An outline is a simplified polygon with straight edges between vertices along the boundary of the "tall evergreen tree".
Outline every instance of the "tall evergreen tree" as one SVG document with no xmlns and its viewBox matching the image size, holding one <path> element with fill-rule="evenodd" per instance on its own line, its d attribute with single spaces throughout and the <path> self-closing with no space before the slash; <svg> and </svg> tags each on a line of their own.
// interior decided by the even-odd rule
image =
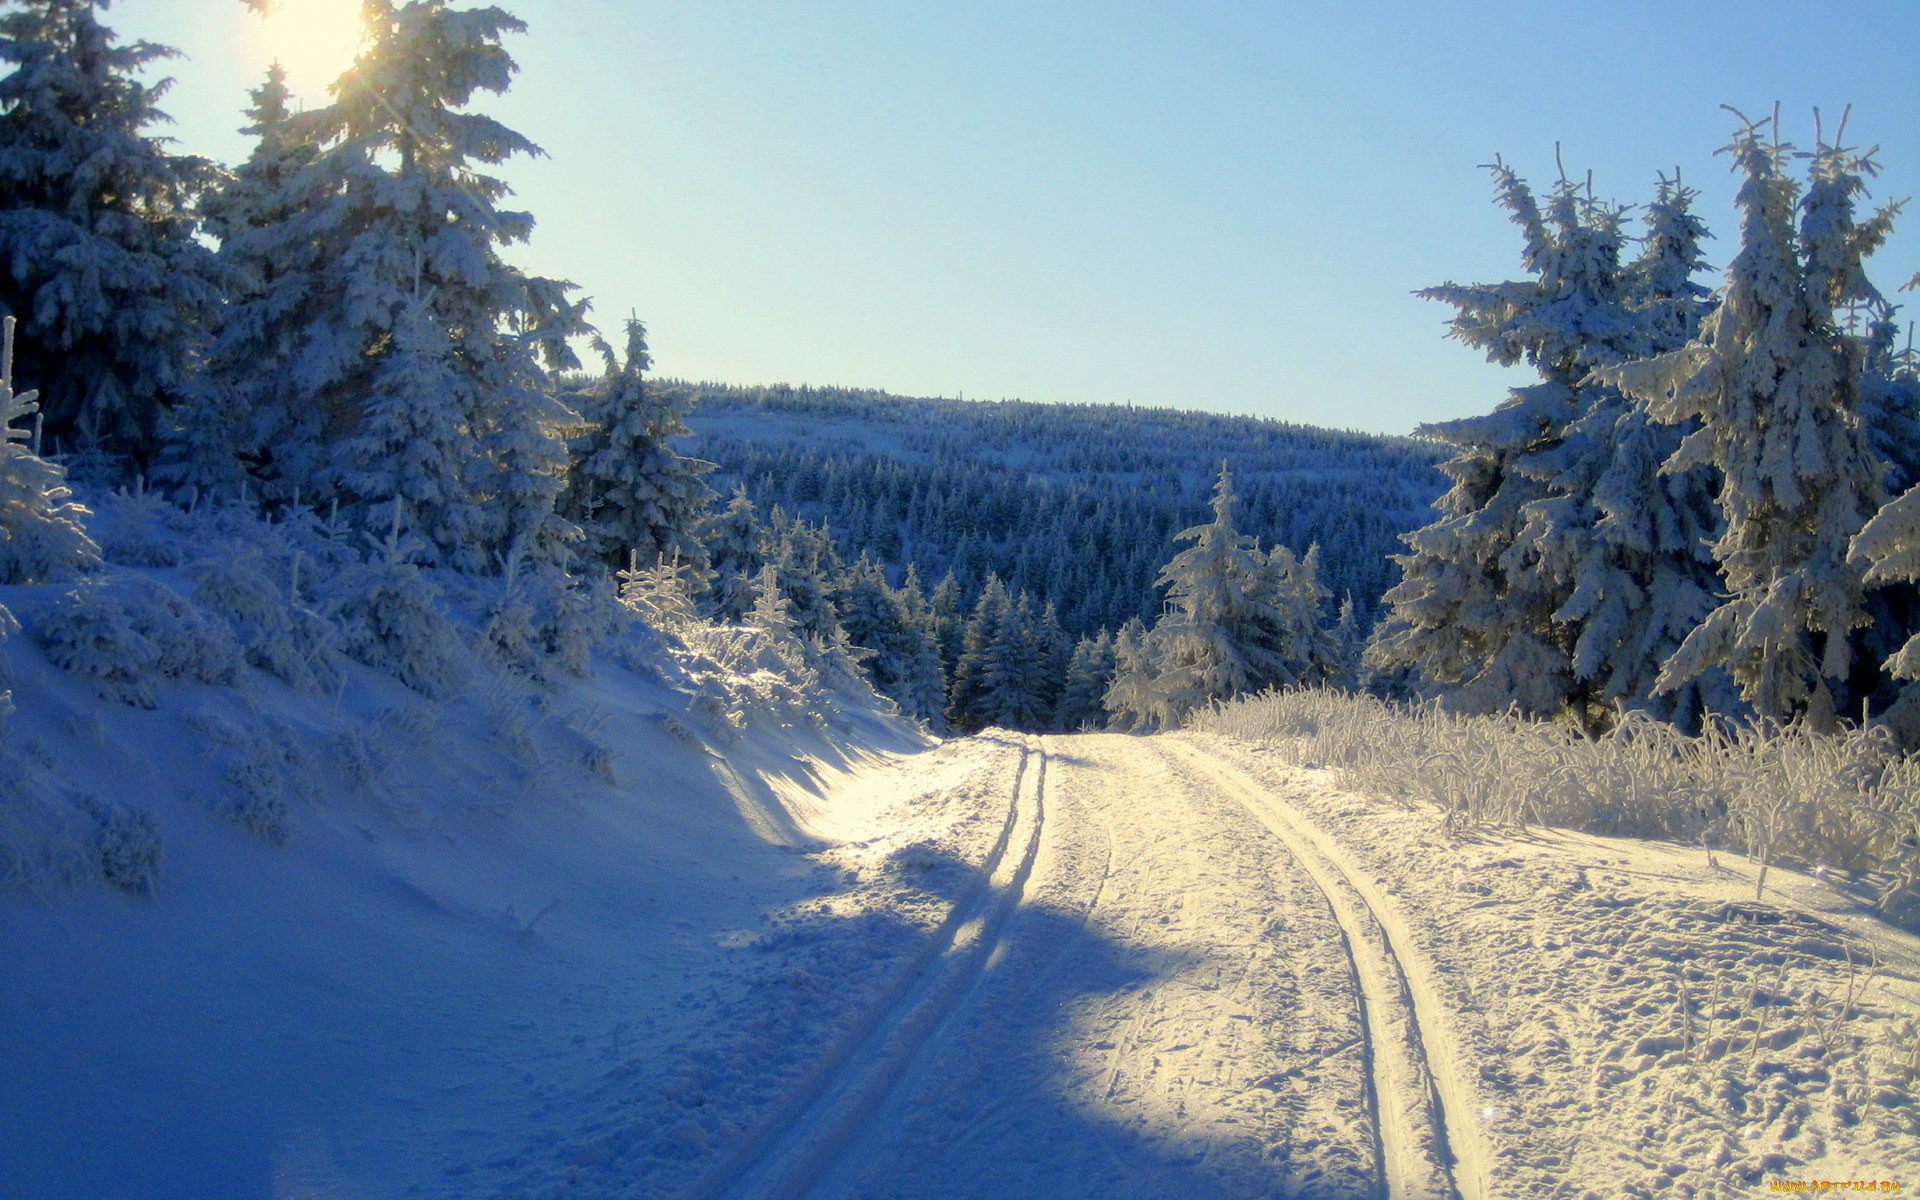
<svg viewBox="0 0 1920 1200">
<path fill-rule="evenodd" d="M 741 620 L 753 604 L 754 582 L 766 560 L 766 535 L 753 504 L 743 487 L 736 487 L 725 507 L 704 519 L 699 530 L 713 576 L 711 587 L 711 602 L 716 620 L 727 624 Z"/>
<path fill-rule="evenodd" d="M 1871 160 L 1823 140 L 1811 157 L 1812 182 L 1794 220 L 1800 186 L 1781 169 L 1790 148 L 1767 138 L 1768 122 L 1746 122 L 1728 149 L 1744 179 L 1737 201 L 1742 213 L 1741 250 L 1730 266 L 1718 306 L 1704 323 L 1698 340 L 1677 351 L 1608 372 L 1609 378 L 1646 403 L 1656 420 L 1701 422 L 1665 466 L 1673 472 L 1708 466 L 1717 472 L 1726 527 L 1713 547 L 1729 596 L 1684 641 L 1664 671 L 1659 686 L 1675 686 L 1720 665 L 1729 670 L 1756 713 L 1781 722 L 1804 714 L 1818 725 L 1832 720 L 1854 667 L 1850 635 L 1866 622 L 1861 571 L 1847 562 L 1848 540 L 1882 504 L 1887 464 L 1875 453 L 1857 407 L 1863 348 L 1840 329 L 1835 314 L 1844 303 L 1874 298 L 1860 263 L 1889 232 L 1890 211 L 1856 225 L 1853 211 Z"/>
<path fill-rule="evenodd" d="M 1154 687 L 1175 717 L 1212 699 L 1222 699 L 1291 680 L 1292 671 L 1279 644 L 1284 634 L 1284 618 L 1275 608 L 1268 564 L 1251 538 L 1234 528 L 1231 476 L 1223 467 L 1213 492 L 1213 522 L 1182 531 L 1175 540 L 1192 543 L 1174 556 L 1161 572 L 1160 583 L 1167 588 L 1167 609 L 1149 633 L 1156 665 Z"/>
<path fill-rule="evenodd" d="M 1012 611 L 1012 599 L 997 575 L 989 574 L 964 628 L 955 669 L 951 676 L 947 714 L 950 726 L 965 731 L 977 730 L 992 721 L 991 689 L 997 669 L 997 658 Z"/>
<path fill-rule="evenodd" d="M 1108 713 L 1102 699 L 1112 681 L 1115 664 L 1114 638 L 1111 633 L 1104 630 L 1094 636 L 1083 638 L 1077 643 L 1072 654 L 1053 719 L 1053 727 L 1070 732 L 1104 725 Z"/>
<path fill-rule="evenodd" d="M 1556 621 L 1574 588 L 1566 577 L 1570 545 L 1548 543 L 1548 536 L 1592 526 L 1579 481 L 1567 477 L 1586 462 L 1561 450 L 1570 427 L 1586 415 L 1596 398 L 1582 393 L 1589 371 L 1642 350 L 1643 326 L 1629 307 L 1620 259 L 1623 238 L 1620 211 L 1563 178 L 1543 213 L 1530 187 L 1502 163 L 1494 164 L 1499 198 L 1523 233 L 1523 261 L 1533 279 L 1488 285 L 1445 285 L 1418 293 L 1457 308 L 1450 332 L 1503 366 L 1526 362 L 1542 375 L 1542 383 L 1513 390 L 1508 400 L 1487 416 L 1425 426 L 1419 431 L 1460 449 L 1442 468 L 1456 483 L 1437 503 L 1441 519 L 1405 537 L 1411 552 L 1398 558 L 1404 576 L 1384 597 L 1392 608 L 1369 650 L 1369 662 L 1380 671 L 1413 665 L 1461 709 L 1491 711 L 1512 704 L 1545 716 L 1576 702 L 1585 686 L 1574 660 L 1575 631 Z M 1571 492 L 1573 505 L 1550 503 Z"/>
<path fill-rule="evenodd" d="M 248 159 L 202 197 L 204 229 L 218 244 L 218 262 L 225 294 L 200 371 L 191 378 L 187 397 L 163 431 L 162 460 L 155 472 L 165 482 L 196 488 L 236 487 L 259 473 L 265 443 L 291 410 L 284 395 L 287 358 L 313 303 L 315 278 L 326 265 L 323 246 L 299 227 L 316 207 L 324 208 L 331 182 L 308 171 L 319 152 L 310 132 L 295 117 L 284 70 L 275 62 L 260 87 L 250 91 L 249 124 L 240 131 L 256 139 Z"/>
<path fill-rule="evenodd" d="M 1157 672 L 1152 648 L 1143 622 L 1137 616 L 1126 621 L 1114 637 L 1114 664 L 1110 683 L 1103 697 L 1103 705 L 1111 717 L 1110 727 L 1123 731 L 1149 729 L 1167 719 L 1161 698 L 1153 686 Z"/>
<path fill-rule="evenodd" d="M 1721 581 L 1707 546 L 1719 532 L 1720 520 L 1710 473 L 1664 474 L 1661 468 L 1693 426 L 1657 423 L 1643 405 L 1591 376 L 1579 382 L 1584 409 L 1568 426 L 1558 445 L 1544 452 L 1530 468 L 1547 484 L 1550 495 L 1529 505 L 1522 539 L 1533 546 L 1541 570 L 1563 601 L 1551 618 L 1570 654 L 1571 681 L 1561 706 L 1590 731 L 1611 720 L 1617 707 L 1638 708 L 1691 729 L 1706 711 L 1733 713 L 1741 707 L 1728 676 L 1716 670 L 1665 693 L 1654 688 L 1664 664 L 1715 604 Z M 1690 210 L 1693 192 L 1662 178 L 1654 203 L 1648 206 L 1642 253 L 1621 272 L 1621 300 L 1639 326 L 1634 336 L 1604 347 L 1593 366 L 1676 350 L 1694 335 L 1708 310 L 1707 290 L 1692 279 L 1702 264 L 1699 242 L 1706 230 Z"/>
<path fill-rule="evenodd" d="M 554 561 L 574 530 L 553 512 L 567 459 L 556 433 L 571 415 L 547 397 L 545 368 L 576 366 L 566 338 L 585 331 L 582 304 L 569 299 L 570 285 L 524 274 L 501 258 L 501 248 L 529 238 L 532 216 L 499 208 L 508 186 L 481 169 L 539 149 L 482 113 L 464 111 L 478 92 L 504 93 L 515 69 L 500 40 L 525 26 L 498 8 L 455 10 L 441 0 L 364 0 L 365 42 L 355 65 L 334 88 L 335 103 L 301 120 L 300 131 L 322 147 L 270 205 L 253 254 L 294 260 L 254 302 L 260 353 L 240 380 L 244 407 L 267 412 L 263 471 L 276 493 L 339 500 L 348 513 L 376 519 L 393 496 L 407 500 L 416 529 L 439 561 L 469 569 L 492 568 L 513 548 L 532 563 Z M 441 431 L 458 450 L 394 436 L 408 425 Z"/>
<path fill-rule="evenodd" d="M 702 478 L 714 465 L 674 453 L 668 439 L 687 435 L 681 394 L 647 388 L 644 373 L 651 366 L 642 322 L 628 321 L 624 362 L 602 343 L 608 369 L 602 391 L 582 397 L 582 416 L 590 430 L 579 449 L 560 508 L 563 515 L 586 530 L 590 555 L 612 565 L 637 550 L 642 560 L 671 557 L 704 570 L 709 551 L 696 532 L 715 496 Z"/>
<path fill-rule="evenodd" d="M 12 68 L 0 81 L 0 278 L 0 311 L 21 321 L 20 371 L 39 385 L 46 435 L 69 450 L 77 448 L 148 465 L 167 412 L 180 401 L 204 330 L 220 302 L 212 255 L 196 238 L 195 198 L 219 173 L 206 160 L 171 154 L 149 128 L 166 119 L 157 106 L 168 84 L 141 84 L 136 75 L 177 52 L 145 41 L 122 45 L 97 16 L 106 0 L 18 0 L 0 20 L 0 60 Z"/>
</svg>

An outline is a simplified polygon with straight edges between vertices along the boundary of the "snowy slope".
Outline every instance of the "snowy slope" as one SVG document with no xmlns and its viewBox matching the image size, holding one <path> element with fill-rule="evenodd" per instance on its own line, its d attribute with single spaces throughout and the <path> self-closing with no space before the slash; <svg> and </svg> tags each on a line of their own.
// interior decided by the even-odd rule
<svg viewBox="0 0 1920 1200">
<path fill-rule="evenodd" d="M 764 725 L 740 734 L 705 723 L 685 691 L 603 660 L 592 677 L 541 689 L 507 674 L 479 675 L 471 688 L 432 700 L 352 663 L 337 693 L 300 694 L 255 671 L 234 688 L 163 682 L 152 711 L 110 702 L 45 660 L 31 636 L 46 598 L 7 589 L 28 630 L 5 646 L 19 712 L 6 720 L 6 742 L 31 777 L 1 817 L 65 812 L 70 829 L 29 829 L 43 869 L 0 897 L 0 1197 L 176 1197 L 465 1195 L 464 1175 L 523 1147 L 554 1095 L 579 1091 L 615 1065 L 689 1039 L 711 1044 L 711 1005 L 751 1006 L 760 961 L 713 979 L 715 963 L 746 961 L 762 920 L 822 892 L 832 871 L 808 856 L 807 811 L 780 805 L 775 789 L 810 786 L 926 744 L 899 721 L 847 704 L 830 727 Z M 104 844 L 87 811 L 145 813 L 159 838 L 158 881 L 143 894 L 85 881 Z"/>
</svg>

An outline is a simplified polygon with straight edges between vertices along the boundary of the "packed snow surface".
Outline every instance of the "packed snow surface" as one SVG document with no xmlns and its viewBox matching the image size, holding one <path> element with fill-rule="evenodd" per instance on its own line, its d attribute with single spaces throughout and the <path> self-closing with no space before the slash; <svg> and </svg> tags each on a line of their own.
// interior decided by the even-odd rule
<svg viewBox="0 0 1920 1200">
<path fill-rule="evenodd" d="M 0 1197 L 563 1197 L 836 1198 L 1753 1195 L 1775 1179 L 1920 1181 L 1914 1078 L 1920 1035 L 1920 940 L 1883 925 L 1819 879 L 1775 869 L 1759 902 L 1748 864 L 1684 847 L 1543 831 L 1446 837 L 1436 813 L 1339 791 L 1326 774 L 1214 735 L 981 735 L 921 749 L 896 728 L 752 731 L 721 753 L 669 732 L 607 688 L 597 736 L 619 749 L 605 777 L 500 796 L 416 795 L 403 805 L 301 806 L 281 848 L 187 808 L 165 820 L 169 873 L 150 897 L 82 889 L 0 897 Z M 84 720 L 77 702 L 65 735 L 97 738 L 102 786 L 156 767 L 115 756 L 125 729 Z M 394 737 L 431 738 L 434 723 L 416 712 Z"/>
</svg>

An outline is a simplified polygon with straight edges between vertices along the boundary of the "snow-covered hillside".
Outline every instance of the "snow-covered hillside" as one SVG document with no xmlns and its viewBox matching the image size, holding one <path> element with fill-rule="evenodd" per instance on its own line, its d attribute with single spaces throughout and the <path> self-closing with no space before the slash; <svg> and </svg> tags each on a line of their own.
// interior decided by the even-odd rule
<svg viewBox="0 0 1920 1200">
<path fill-rule="evenodd" d="M 1369 622 L 1378 598 L 1399 576 L 1388 556 L 1405 550 L 1399 535 L 1431 520 L 1443 484 L 1435 443 L 1211 413 L 1115 406 L 910 398 L 852 389 L 666 384 L 662 388 L 689 404 L 687 453 L 718 463 L 720 482 L 741 485 L 763 511 L 775 505 L 831 527 L 849 559 L 866 552 L 900 572 L 911 563 L 929 588 L 951 570 L 959 582 L 963 608 L 970 607 L 988 573 L 1057 607 L 1064 630 L 1075 637 L 1115 628 L 1134 615 L 1150 621 L 1161 605 L 1154 581 L 1178 531 L 1205 519 L 1208 493 L 1224 461 L 1242 483 L 1242 526 L 1266 545 L 1321 546 L 1325 580 L 1337 599 L 1349 595 Z"/>
</svg>

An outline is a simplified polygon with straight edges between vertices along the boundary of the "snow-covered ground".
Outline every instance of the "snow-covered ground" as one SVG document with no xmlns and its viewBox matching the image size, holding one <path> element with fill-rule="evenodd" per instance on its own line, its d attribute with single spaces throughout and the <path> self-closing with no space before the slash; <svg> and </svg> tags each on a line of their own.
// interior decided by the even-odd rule
<svg viewBox="0 0 1920 1200">
<path fill-rule="evenodd" d="M 659 717 L 668 701 L 609 670 L 563 694 L 594 714 L 553 714 L 555 747 L 582 723 L 615 754 L 591 771 L 552 767 L 523 787 L 478 791 L 478 780 L 514 778 L 480 721 L 414 704 L 337 717 L 369 743 L 382 776 L 353 790 L 310 747 L 334 745 L 266 704 L 204 698 L 197 716 L 103 709 L 60 676 L 15 681 L 60 700 L 24 732 L 48 753 L 91 738 L 94 792 L 158 797 L 167 873 L 150 897 L 84 888 L 0 895 L 0 1197 L 770 1197 L 1741 1196 L 1775 1178 L 1920 1181 L 1920 941 L 1877 922 L 1817 879 L 1776 870 L 1759 904 L 1747 865 L 1683 847 L 1540 831 L 1447 839 L 1435 814 L 1339 791 L 1327 775 L 1211 734 L 1030 736 L 995 731 L 925 749 L 879 720 L 835 730 L 757 729 L 717 752 Z M 287 844 L 279 847 L 174 795 L 220 777 L 184 753 L 242 753 L 270 738 L 291 749 Z"/>
</svg>

